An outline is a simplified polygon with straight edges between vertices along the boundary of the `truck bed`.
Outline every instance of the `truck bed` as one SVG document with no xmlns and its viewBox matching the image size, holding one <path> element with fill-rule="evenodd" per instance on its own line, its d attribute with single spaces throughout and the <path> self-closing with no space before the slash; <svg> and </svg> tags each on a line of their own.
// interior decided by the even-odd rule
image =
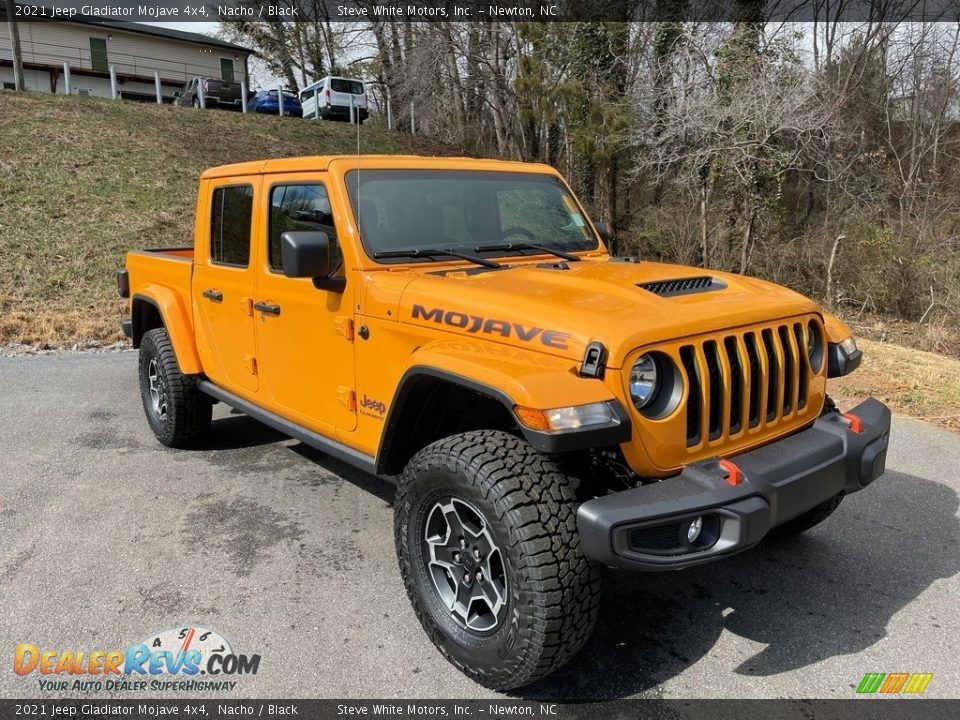
<svg viewBox="0 0 960 720">
<path fill-rule="evenodd" d="M 133 298 L 146 287 L 164 288 L 168 302 L 175 302 L 181 306 L 185 318 L 192 318 L 191 287 L 194 251 L 192 247 L 181 247 L 177 248 L 145 249 L 128 252 L 126 260 L 126 268 L 129 274 L 130 293 Z"/>
</svg>

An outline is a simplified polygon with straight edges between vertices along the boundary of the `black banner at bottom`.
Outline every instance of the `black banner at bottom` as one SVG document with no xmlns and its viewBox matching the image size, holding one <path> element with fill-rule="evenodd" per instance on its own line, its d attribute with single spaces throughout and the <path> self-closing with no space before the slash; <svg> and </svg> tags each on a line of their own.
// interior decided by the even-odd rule
<svg viewBox="0 0 960 720">
<path fill-rule="evenodd" d="M 344 699 L 262 700 L 172 700 L 154 699 L 132 700 L 91 699 L 83 700 L 0 700 L 0 719 L 44 720 L 54 718 L 76 718 L 80 720 L 107 718 L 264 718 L 271 719 L 304 718 L 323 720 L 347 718 L 375 718 L 501 720 L 518 717 L 540 720 L 625 720 L 635 718 L 659 720 L 731 720 L 745 718 L 776 720 L 953 720 L 960 717 L 960 700 L 920 699 L 863 699 L 844 700 L 613 700 L 605 702 L 555 703 L 545 700 L 513 700 L 459 701 L 420 699 L 416 700 L 348 700 Z"/>
</svg>

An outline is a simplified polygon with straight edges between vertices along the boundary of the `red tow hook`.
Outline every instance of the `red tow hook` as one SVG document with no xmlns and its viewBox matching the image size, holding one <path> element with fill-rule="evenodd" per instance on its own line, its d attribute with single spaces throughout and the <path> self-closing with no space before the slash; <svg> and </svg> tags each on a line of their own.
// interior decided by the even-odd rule
<svg viewBox="0 0 960 720">
<path fill-rule="evenodd" d="M 843 414 L 841 417 L 846 420 L 851 431 L 856 434 L 860 434 L 863 429 L 863 423 L 860 418 L 848 412 Z"/>
<path fill-rule="evenodd" d="M 718 464 L 723 469 L 727 471 L 728 475 L 725 481 L 732 486 L 737 486 L 742 482 L 743 478 L 742 472 L 740 470 L 732 461 L 725 459 L 721 459 Z"/>
</svg>

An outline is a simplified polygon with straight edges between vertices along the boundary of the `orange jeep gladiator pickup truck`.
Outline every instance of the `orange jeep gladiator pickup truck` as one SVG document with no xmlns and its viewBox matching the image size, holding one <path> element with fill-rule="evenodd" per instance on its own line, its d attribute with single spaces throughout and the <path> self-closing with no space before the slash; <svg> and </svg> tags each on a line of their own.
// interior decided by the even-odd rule
<svg viewBox="0 0 960 720">
<path fill-rule="evenodd" d="M 193 248 L 130 251 L 117 283 L 131 310 L 123 327 L 139 351 L 139 381 L 146 418 L 160 442 L 175 447 L 200 445 L 211 424 L 211 404 L 221 401 L 325 453 L 397 484 L 394 534 L 401 572 L 416 615 L 439 650 L 463 672 L 490 688 L 509 689 L 530 683 L 562 666 L 582 647 L 596 621 L 602 565 L 645 571 L 671 570 L 728 557 L 774 533 L 798 533 L 826 519 L 846 495 L 864 488 L 884 472 L 890 424 L 890 410 L 871 398 L 843 415 L 826 395 L 826 380 L 855 370 L 862 356 L 847 326 L 806 297 L 770 283 L 734 274 L 609 256 L 604 225 L 591 221 L 561 175 L 546 165 L 453 158 L 351 156 L 279 159 L 211 168 L 200 179 Z"/>
</svg>

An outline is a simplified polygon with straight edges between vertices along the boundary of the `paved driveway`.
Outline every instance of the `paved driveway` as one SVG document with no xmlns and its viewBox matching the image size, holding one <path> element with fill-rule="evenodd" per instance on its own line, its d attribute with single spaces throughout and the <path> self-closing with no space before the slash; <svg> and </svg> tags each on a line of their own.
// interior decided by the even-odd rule
<svg viewBox="0 0 960 720">
<path fill-rule="evenodd" d="M 397 571 L 391 533 L 391 487 L 219 406 L 209 449 L 173 452 L 156 444 L 143 418 L 136 386 L 136 354 L 125 352 L 0 360 L 0 697 L 38 696 L 37 675 L 20 678 L 11 671 L 13 647 L 24 641 L 59 650 L 124 648 L 159 629 L 194 622 L 222 631 L 241 652 L 262 654 L 260 674 L 240 679 L 235 697 L 472 697 L 493 695 L 452 669 L 429 644 L 410 610 Z M 934 672 L 927 696 L 960 697 L 960 521 L 960 437 L 921 423 L 897 418 L 886 476 L 866 492 L 850 497 L 827 523 L 805 536 L 704 568 L 663 575 L 605 574 L 600 624 L 588 647 L 571 666 L 523 693 L 532 698 L 849 696 L 865 672 Z"/>
</svg>

